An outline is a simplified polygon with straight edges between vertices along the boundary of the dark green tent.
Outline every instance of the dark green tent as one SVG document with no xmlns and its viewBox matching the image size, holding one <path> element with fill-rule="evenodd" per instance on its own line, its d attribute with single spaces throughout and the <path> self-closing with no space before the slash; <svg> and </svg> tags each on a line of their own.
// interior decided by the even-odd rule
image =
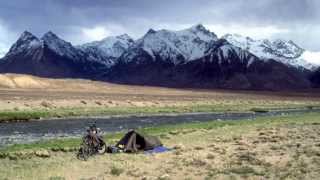
<svg viewBox="0 0 320 180">
<path fill-rule="evenodd" d="M 162 145 L 161 141 L 156 137 L 152 136 L 145 136 L 140 134 L 133 130 L 131 130 L 116 144 L 116 148 L 117 147 L 124 150 L 126 152 L 136 152 L 140 150 L 147 151 L 147 150 L 151 150 Z"/>
</svg>

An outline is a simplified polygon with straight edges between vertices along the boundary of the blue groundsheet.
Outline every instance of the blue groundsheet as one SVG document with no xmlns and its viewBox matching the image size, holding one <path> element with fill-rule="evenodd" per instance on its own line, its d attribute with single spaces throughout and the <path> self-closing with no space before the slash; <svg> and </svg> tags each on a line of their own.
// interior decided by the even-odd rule
<svg viewBox="0 0 320 180">
<path fill-rule="evenodd" d="M 154 148 L 154 149 L 143 152 L 146 154 L 150 154 L 161 153 L 166 152 L 172 150 L 168 148 L 163 146 L 161 146 Z"/>
</svg>

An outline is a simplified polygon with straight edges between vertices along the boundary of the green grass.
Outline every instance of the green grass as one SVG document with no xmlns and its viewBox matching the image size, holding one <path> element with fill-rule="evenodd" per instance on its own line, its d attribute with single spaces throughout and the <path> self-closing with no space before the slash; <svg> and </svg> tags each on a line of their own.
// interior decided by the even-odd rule
<svg viewBox="0 0 320 180">
<path fill-rule="evenodd" d="M 155 127 L 149 127 L 138 129 L 139 133 L 160 136 L 164 134 L 168 134 L 172 132 L 182 133 L 187 130 L 202 129 L 212 129 L 219 128 L 227 126 L 235 126 L 241 128 L 251 127 L 254 126 L 265 127 L 284 124 L 303 124 L 320 123 L 320 112 L 314 112 L 312 113 L 305 113 L 297 115 L 280 116 L 268 117 L 260 117 L 254 120 L 248 120 L 226 121 L 213 121 L 197 123 L 188 123 L 173 125 L 166 125 Z M 17 152 L 27 150 L 36 150 L 43 149 L 59 151 L 64 151 L 67 149 L 75 149 L 79 147 L 81 140 L 80 138 L 69 138 L 65 139 L 56 139 L 52 140 L 44 141 L 28 144 L 18 144 L 10 146 L 0 149 L 0 153 Z M 109 143 L 114 144 L 115 141 L 120 139 L 124 134 L 123 132 L 108 134 L 103 138 Z"/>
<path fill-rule="evenodd" d="M 7 111 L 3 112 L 0 112 L 0 122 L 13 121 L 26 121 L 32 119 L 40 119 L 42 117 L 48 117 L 49 115 L 49 113 L 44 111 Z"/>
<path fill-rule="evenodd" d="M 246 105 L 228 104 L 217 104 L 189 104 L 191 105 L 179 106 L 151 107 L 99 107 L 77 108 L 50 108 L 42 109 L 26 110 L 22 110 L 0 111 L 0 122 L 21 121 L 27 121 L 35 119 L 57 118 L 76 117 L 97 116 L 120 115 L 142 115 L 159 114 L 182 113 L 207 112 L 265 112 L 273 110 L 289 109 L 306 108 L 310 108 L 310 105 L 257 105 Z M 317 108 L 317 106 L 312 106 L 312 108 Z"/>
</svg>

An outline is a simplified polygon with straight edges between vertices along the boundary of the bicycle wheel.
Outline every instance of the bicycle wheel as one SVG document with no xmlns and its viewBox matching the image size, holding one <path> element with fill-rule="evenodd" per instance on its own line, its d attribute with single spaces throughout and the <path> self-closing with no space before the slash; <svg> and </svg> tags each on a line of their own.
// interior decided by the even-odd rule
<svg viewBox="0 0 320 180">
<path fill-rule="evenodd" d="M 80 147 L 79 151 L 77 155 L 77 158 L 81 160 L 87 161 L 90 155 L 90 151 L 89 147 L 85 144 L 83 144 L 81 148 Z"/>
<path fill-rule="evenodd" d="M 107 144 L 103 143 L 98 147 L 97 152 L 99 154 L 104 154 L 106 151 L 106 145 Z"/>
</svg>

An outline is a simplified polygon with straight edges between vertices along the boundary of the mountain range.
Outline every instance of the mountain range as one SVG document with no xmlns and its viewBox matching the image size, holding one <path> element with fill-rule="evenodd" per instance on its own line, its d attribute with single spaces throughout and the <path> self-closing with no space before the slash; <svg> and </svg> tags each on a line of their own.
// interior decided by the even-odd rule
<svg viewBox="0 0 320 180">
<path fill-rule="evenodd" d="M 29 74 L 43 77 L 64 78 L 82 78 L 128 84 L 148 85 L 172 87 L 203 88 L 253 89 L 258 90 L 287 90 L 306 89 L 320 86 L 320 69 L 318 65 L 311 63 L 304 54 L 308 52 L 291 41 L 279 40 L 255 40 L 249 37 L 228 34 L 220 38 L 200 24 L 180 31 L 156 30 L 151 29 L 140 39 L 135 40 L 126 34 L 112 37 L 107 37 L 101 40 L 77 46 L 63 40 L 50 31 L 39 38 L 29 32 L 25 31 L 12 46 L 7 54 L 0 61 L 0 73 L 10 73 Z"/>
</svg>

